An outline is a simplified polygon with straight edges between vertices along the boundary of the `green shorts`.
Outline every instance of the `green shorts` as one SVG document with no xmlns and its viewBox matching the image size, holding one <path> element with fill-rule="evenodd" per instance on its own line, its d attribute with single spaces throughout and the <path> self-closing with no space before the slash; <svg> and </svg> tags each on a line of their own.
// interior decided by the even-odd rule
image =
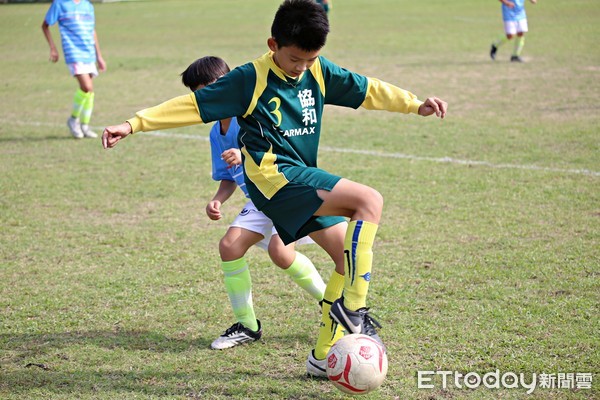
<svg viewBox="0 0 600 400">
<path fill-rule="evenodd" d="M 341 178 L 318 168 L 308 167 L 287 167 L 284 174 L 290 182 L 282 188 L 267 202 L 259 209 L 271 219 L 280 237 L 285 244 L 291 243 L 311 233 L 337 224 L 346 221 L 345 217 L 337 216 L 315 216 L 314 214 L 324 201 L 317 194 L 317 190 L 324 190 L 331 191 Z"/>
</svg>

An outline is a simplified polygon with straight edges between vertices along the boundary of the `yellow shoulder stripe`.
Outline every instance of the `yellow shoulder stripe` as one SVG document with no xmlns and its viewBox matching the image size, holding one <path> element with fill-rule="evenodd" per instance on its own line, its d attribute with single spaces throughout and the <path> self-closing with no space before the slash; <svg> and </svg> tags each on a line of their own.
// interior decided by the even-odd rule
<svg viewBox="0 0 600 400">
<path fill-rule="evenodd" d="M 323 74 L 321 65 L 320 60 L 318 57 L 314 63 L 309 70 L 318 84 L 321 92 L 322 96 L 325 96 L 325 86 Z"/>
<path fill-rule="evenodd" d="M 254 66 L 256 74 L 256 82 L 253 93 L 251 101 L 246 112 L 242 117 L 246 117 L 251 114 L 254 110 L 257 104 L 258 100 L 266 88 L 267 84 L 267 79 L 268 73 L 270 69 L 268 60 L 265 58 L 270 58 L 270 54 L 268 53 L 258 59 L 253 61 Z"/>
</svg>

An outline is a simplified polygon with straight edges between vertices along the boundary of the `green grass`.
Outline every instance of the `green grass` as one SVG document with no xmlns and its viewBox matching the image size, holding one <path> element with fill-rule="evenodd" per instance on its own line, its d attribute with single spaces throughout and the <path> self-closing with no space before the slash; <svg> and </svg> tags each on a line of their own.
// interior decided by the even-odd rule
<svg viewBox="0 0 600 400">
<path fill-rule="evenodd" d="M 594 0 L 527 4 L 530 28 L 523 56 L 527 64 L 509 64 L 510 45 L 500 49 L 496 63 L 488 60 L 489 43 L 502 32 L 499 3 L 476 0 L 412 2 L 401 0 L 337 0 L 331 13 L 332 33 L 322 54 L 345 67 L 395 83 L 423 97 L 437 95 L 451 104 L 445 121 L 384 113 L 327 108 L 319 166 L 348 178 L 371 185 L 383 193 L 386 204 L 376 246 L 369 304 L 384 327 L 380 333 L 388 348 L 390 367 L 386 383 L 370 399 L 591 399 L 599 397 L 600 219 L 600 117 L 595 108 L 600 94 L 599 7 Z M 225 205 L 226 218 L 219 222 L 208 221 L 203 209 L 217 187 L 211 179 L 207 126 L 176 130 L 200 139 L 138 135 L 105 152 L 98 141 L 69 139 L 65 124 L 76 85 L 63 64 L 48 64 L 48 49 L 40 28 L 48 4 L 0 6 L 0 51 L 2 78 L 0 99 L 0 397 L 4 399 L 224 399 L 235 398 L 340 399 L 346 397 L 327 382 L 306 379 L 304 362 L 316 338 L 319 311 L 311 299 L 272 266 L 263 251 L 250 250 L 255 308 L 266 330 L 262 341 L 221 353 L 209 350 L 209 343 L 234 321 L 220 277 L 217 242 L 245 201 L 239 194 Z M 233 1 L 203 0 L 96 4 L 97 28 L 108 71 L 96 80 L 95 128 L 120 122 L 138 110 L 185 92 L 178 75 L 198 56 L 217 54 L 234 66 L 263 55 L 277 0 Z M 592 390 L 538 389 L 530 396 L 522 389 L 442 389 L 417 389 L 417 370 L 449 370 L 484 373 L 496 370 L 520 373 L 594 373 Z M 312 245 L 303 248 L 327 280 L 332 268 L 324 252 Z"/>
</svg>

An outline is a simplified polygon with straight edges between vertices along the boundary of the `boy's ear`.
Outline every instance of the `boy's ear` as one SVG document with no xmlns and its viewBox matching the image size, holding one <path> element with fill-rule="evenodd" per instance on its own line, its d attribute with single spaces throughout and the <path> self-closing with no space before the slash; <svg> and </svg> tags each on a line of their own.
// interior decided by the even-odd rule
<svg viewBox="0 0 600 400">
<path fill-rule="evenodd" d="M 278 49 L 278 45 L 274 38 L 273 37 L 269 37 L 271 38 L 268 38 L 267 43 L 268 46 L 271 51 L 276 52 Z"/>
</svg>

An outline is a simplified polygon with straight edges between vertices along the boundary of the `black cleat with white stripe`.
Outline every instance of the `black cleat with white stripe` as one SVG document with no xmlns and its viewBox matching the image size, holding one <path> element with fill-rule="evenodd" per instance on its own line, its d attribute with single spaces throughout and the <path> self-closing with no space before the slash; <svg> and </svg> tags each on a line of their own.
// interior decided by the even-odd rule
<svg viewBox="0 0 600 400">
<path fill-rule="evenodd" d="M 369 315 L 369 308 L 364 307 L 352 312 L 343 305 L 343 296 L 332 303 L 330 313 L 330 317 L 344 328 L 347 334 L 362 334 L 370 336 L 383 346 L 383 342 L 378 335 L 375 326 L 381 329 L 381 324 Z"/>
<path fill-rule="evenodd" d="M 260 321 L 257 319 L 258 327 L 258 331 L 253 331 L 247 328 L 242 324 L 238 322 L 234 324 L 229 328 L 210 345 L 212 349 L 220 350 L 233 347 L 244 343 L 256 341 L 260 339 L 262 335 L 262 329 Z"/>
</svg>

